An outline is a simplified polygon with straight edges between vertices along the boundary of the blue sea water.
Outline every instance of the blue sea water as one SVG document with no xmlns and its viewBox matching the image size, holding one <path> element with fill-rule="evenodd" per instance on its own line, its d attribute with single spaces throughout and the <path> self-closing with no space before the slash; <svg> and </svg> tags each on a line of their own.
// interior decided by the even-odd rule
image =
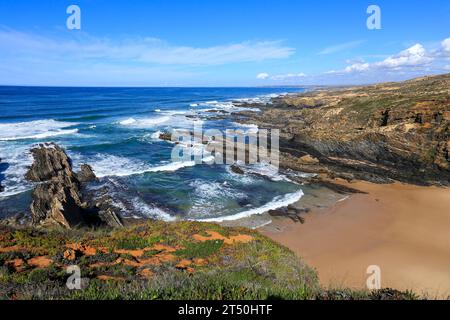
<svg viewBox="0 0 450 320">
<path fill-rule="evenodd" d="M 233 101 L 267 101 L 275 95 L 301 91 L 294 88 L 70 88 L 26 87 L 0 87 L 0 180 L 5 189 L 0 195 L 0 216 L 29 210 L 31 184 L 23 179 L 27 168 L 32 162 L 30 148 L 41 142 L 55 142 L 64 147 L 73 161 L 75 172 L 83 162 L 90 164 L 101 181 L 90 187 L 94 190 L 101 190 L 113 196 L 116 206 L 121 208 L 124 216 L 141 216 L 166 220 L 181 219 L 216 220 L 233 219 L 258 213 L 293 202 L 302 196 L 300 187 L 278 175 L 268 166 L 256 165 L 251 169 L 267 175 L 235 175 L 227 165 L 176 163 L 171 162 L 171 154 L 174 144 L 157 139 L 160 132 L 178 128 L 192 129 L 194 124 L 202 123 L 204 129 L 213 128 L 232 128 L 253 129 L 232 122 L 228 119 L 216 119 L 217 114 L 207 111 L 212 110 L 231 112 L 240 109 Z"/>
</svg>

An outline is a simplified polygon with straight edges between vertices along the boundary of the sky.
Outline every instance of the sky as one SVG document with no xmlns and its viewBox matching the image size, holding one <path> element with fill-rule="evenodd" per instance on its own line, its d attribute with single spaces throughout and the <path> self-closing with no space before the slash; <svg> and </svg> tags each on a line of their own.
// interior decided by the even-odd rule
<svg viewBox="0 0 450 320">
<path fill-rule="evenodd" d="M 424 75 L 446 73 L 450 72 L 450 2 L 446 0 L 348 0 L 344 1 L 328 0 L 313 1 L 299 0 L 120 0 L 14 0 L 1 0 L 0 5 L 0 85 L 89 86 L 261 86 L 361 84 L 408 79 Z M 80 19 L 75 19 L 67 10 L 72 4 L 80 8 Z M 367 9 L 374 4 L 380 11 L 379 20 L 373 11 Z M 379 28 L 368 28 L 367 19 L 371 22 L 380 22 Z M 72 27 L 80 20 L 80 29 L 68 29 L 67 19 Z"/>
</svg>

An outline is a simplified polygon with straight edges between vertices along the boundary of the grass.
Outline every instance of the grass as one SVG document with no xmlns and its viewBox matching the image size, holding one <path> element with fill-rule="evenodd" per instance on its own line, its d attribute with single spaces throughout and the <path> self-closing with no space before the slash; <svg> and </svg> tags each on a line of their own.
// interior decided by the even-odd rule
<svg viewBox="0 0 450 320">
<path fill-rule="evenodd" d="M 143 249 L 147 247 L 150 247 L 155 244 L 160 242 L 161 241 L 161 237 L 157 236 L 153 237 L 147 237 L 129 236 L 131 237 L 118 239 L 114 246 L 112 247 L 119 249 L 135 250 L 136 249 Z"/>
<path fill-rule="evenodd" d="M 254 231 L 242 228 L 225 228 L 215 224 L 192 222 L 167 223 L 163 222 L 150 222 L 145 224 L 116 230 L 58 230 L 14 229 L 7 227 L 0 227 L 0 248 L 19 246 L 19 250 L 0 254 L 0 299 L 87 299 L 91 300 L 120 299 L 189 299 L 243 300 L 266 299 L 324 299 L 332 297 L 365 299 L 372 298 L 368 292 L 358 292 L 346 291 L 346 295 L 330 293 L 321 288 L 315 271 L 305 264 L 289 250 Z M 93 256 L 81 255 L 71 262 L 62 257 L 67 244 L 78 243 L 97 248 L 108 248 L 107 252 L 98 252 Z M 226 244 L 222 241 L 211 240 L 202 242 L 193 239 L 195 234 L 207 234 L 207 231 L 215 231 L 227 237 L 245 234 L 251 236 L 253 241 L 246 243 Z M 77 265 L 81 268 L 82 290 L 69 290 L 65 285 L 70 274 L 66 274 L 65 265 Z M 49 257 L 55 262 L 47 268 L 37 268 L 27 264 L 28 259 L 44 255 Z M 180 260 L 202 258 L 205 264 L 199 265 L 191 264 L 188 269 L 179 267 Z M 135 263 L 146 259 L 157 260 L 160 257 L 167 257 L 158 263 L 147 265 L 127 265 L 125 260 Z M 114 250 L 131 250 L 148 248 L 140 258 L 127 253 L 115 253 Z M 16 258 L 23 259 L 24 267 L 18 271 L 8 262 Z M 149 249 L 153 244 L 161 244 L 174 249 L 170 252 Z M 152 276 L 146 277 L 140 274 L 145 269 L 151 270 Z M 99 280 L 99 275 L 113 277 L 112 280 Z"/>
<path fill-rule="evenodd" d="M 176 251 L 175 254 L 183 257 L 192 259 L 197 258 L 205 258 L 218 252 L 222 248 L 223 244 L 223 240 L 210 240 L 205 242 L 195 243 L 189 242 L 185 244 L 184 249 Z"/>
</svg>

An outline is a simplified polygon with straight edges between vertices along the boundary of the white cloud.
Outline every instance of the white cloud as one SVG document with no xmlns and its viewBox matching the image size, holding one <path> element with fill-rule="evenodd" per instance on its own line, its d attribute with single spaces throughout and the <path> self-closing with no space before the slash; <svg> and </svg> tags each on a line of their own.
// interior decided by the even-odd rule
<svg viewBox="0 0 450 320">
<path fill-rule="evenodd" d="M 431 56 L 427 54 L 427 52 L 424 47 L 420 44 L 415 44 L 415 45 L 399 53 L 398 55 L 389 57 L 383 61 L 375 64 L 374 66 L 380 68 L 399 68 L 407 66 L 412 67 L 417 66 L 421 66 L 426 65 L 430 63 L 434 60 Z"/>
<path fill-rule="evenodd" d="M 59 59 L 64 55 L 68 60 L 75 59 L 94 59 L 134 62 L 148 64 L 171 65 L 217 65 L 246 62 L 259 62 L 267 60 L 287 58 L 294 53 L 294 49 L 283 45 L 278 41 L 262 41 L 258 42 L 250 41 L 206 47 L 177 46 L 158 39 L 148 38 L 127 39 L 120 41 L 87 37 L 68 39 L 56 39 L 10 30 L 0 29 L 0 55 L 10 54 L 16 56 L 22 54 L 33 58 L 37 57 L 41 58 L 55 56 Z"/>
<path fill-rule="evenodd" d="M 420 44 L 416 44 L 411 47 L 407 49 L 400 52 L 399 54 L 390 56 L 382 61 L 370 63 L 355 63 L 351 65 L 346 67 L 342 72 L 349 73 L 358 73 L 370 71 L 385 70 L 398 70 L 407 69 L 422 68 L 430 65 L 435 59 L 434 54 L 428 51 Z"/>
<path fill-rule="evenodd" d="M 441 44 L 443 49 L 443 50 L 450 53 L 450 38 L 445 39 Z"/>
<path fill-rule="evenodd" d="M 444 70 L 449 71 L 450 71 L 450 65 L 447 65 L 443 67 Z"/>
<path fill-rule="evenodd" d="M 259 73 L 256 78 L 260 80 L 267 80 L 265 79 L 269 78 L 269 74 L 267 73 Z"/>
<path fill-rule="evenodd" d="M 320 55 L 326 55 L 343 51 L 354 48 L 360 45 L 366 41 L 360 40 L 356 41 L 354 41 L 343 43 L 336 45 L 328 47 L 319 52 Z"/>
<path fill-rule="evenodd" d="M 350 66 L 346 67 L 344 71 L 348 73 L 355 72 L 360 72 L 368 70 L 370 66 L 368 63 L 355 63 Z"/>
<path fill-rule="evenodd" d="M 296 80 L 306 77 L 306 74 L 304 73 L 288 73 L 290 74 L 277 75 L 273 76 L 272 79 L 278 81 Z"/>
</svg>

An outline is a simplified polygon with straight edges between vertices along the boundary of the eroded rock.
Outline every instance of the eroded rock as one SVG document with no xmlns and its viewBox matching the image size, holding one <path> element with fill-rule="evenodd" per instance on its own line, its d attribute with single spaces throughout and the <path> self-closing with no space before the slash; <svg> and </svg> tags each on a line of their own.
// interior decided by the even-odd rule
<svg viewBox="0 0 450 320">
<path fill-rule="evenodd" d="M 82 166 L 81 164 L 81 168 L 80 172 L 77 173 L 77 177 L 80 183 L 84 184 L 96 181 L 98 180 L 91 166 L 87 164 L 83 164 Z"/>
<path fill-rule="evenodd" d="M 64 150 L 57 145 L 52 143 L 47 143 L 41 144 L 38 147 L 31 150 L 34 160 L 33 164 L 26 174 L 27 181 L 39 182 L 48 181 L 54 178 L 62 178 L 67 177 L 71 178 L 74 176 L 70 160 Z"/>
<path fill-rule="evenodd" d="M 116 213 L 106 209 L 102 210 L 95 207 L 90 207 L 82 201 L 82 195 L 81 190 L 82 184 L 94 181 L 97 179 L 92 169 L 89 165 L 83 165 L 79 174 L 75 174 L 72 169 L 71 161 L 63 149 L 54 143 L 39 144 L 39 146 L 31 150 L 34 160 L 32 165 L 26 175 L 27 179 L 34 182 L 40 182 L 34 189 L 32 193 L 32 202 L 31 207 L 33 225 L 51 226 L 55 225 L 67 228 L 73 228 L 78 226 L 93 225 L 107 225 L 115 227 L 122 226 L 120 219 Z"/>
<path fill-rule="evenodd" d="M 232 172 L 237 174 L 241 175 L 245 174 L 244 170 L 240 168 L 240 167 L 236 165 L 232 165 L 230 168 Z"/>
</svg>

